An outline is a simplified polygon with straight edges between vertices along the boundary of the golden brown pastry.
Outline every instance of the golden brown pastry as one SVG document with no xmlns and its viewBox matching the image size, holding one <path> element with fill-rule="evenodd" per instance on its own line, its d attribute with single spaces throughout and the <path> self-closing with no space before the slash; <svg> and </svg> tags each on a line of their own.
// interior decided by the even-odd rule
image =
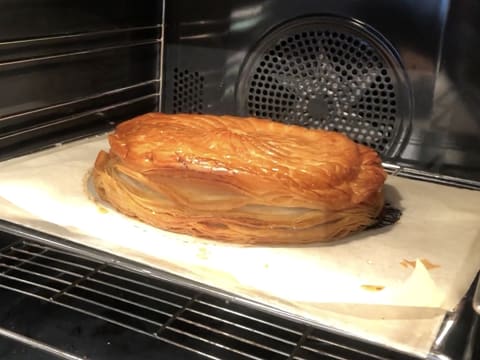
<svg viewBox="0 0 480 360">
<path fill-rule="evenodd" d="M 320 130 L 313 130 L 266 120 L 225 116 L 150 113 L 119 124 L 114 133 L 109 136 L 110 151 L 98 153 L 93 174 L 93 181 L 98 195 L 123 213 L 165 230 L 236 243 L 293 244 L 332 240 L 360 230 L 373 223 L 383 206 L 382 189 L 386 176 L 377 153 L 368 147 L 355 143 L 342 134 Z"/>
</svg>

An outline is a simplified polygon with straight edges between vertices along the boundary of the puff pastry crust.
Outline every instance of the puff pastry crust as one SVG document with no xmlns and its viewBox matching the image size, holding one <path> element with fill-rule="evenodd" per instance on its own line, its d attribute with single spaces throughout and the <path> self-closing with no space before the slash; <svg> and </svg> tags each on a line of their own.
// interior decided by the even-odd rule
<svg viewBox="0 0 480 360">
<path fill-rule="evenodd" d="M 359 231 L 374 223 L 383 206 L 383 186 L 386 176 L 377 153 L 368 147 L 354 143 L 343 134 L 321 130 L 313 130 L 263 119 L 227 116 L 149 113 L 119 124 L 109 137 L 110 151 L 98 153 L 93 173 L 93 182 L 98 195 L 121 212 L 164 230 L 218 240 L 246 244 L 294 244 L 326 241 L 343 237 L 350 233 Z"/>
</svg>

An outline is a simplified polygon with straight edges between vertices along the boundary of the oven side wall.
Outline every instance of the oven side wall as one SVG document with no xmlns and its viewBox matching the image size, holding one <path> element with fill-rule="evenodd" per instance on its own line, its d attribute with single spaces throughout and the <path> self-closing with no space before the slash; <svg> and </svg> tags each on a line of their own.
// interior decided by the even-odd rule
<svg viewBox="0 0 480 360">
<path fill-rule="evenodd" d="M 161 40 L 162 30 L 162 2 L 151 0 L 142 1 L 142 6 L 131 0 L 107 0 L 94 4 L 77 0 L 73 1 L 47 0 L 40 2 L 32 0 L 13 1 L 9 0 L 0 0 L 0 158 L 5 159 L 56 143 L 95 133 L 129 117 L 158 109 Z"/>
</svg>

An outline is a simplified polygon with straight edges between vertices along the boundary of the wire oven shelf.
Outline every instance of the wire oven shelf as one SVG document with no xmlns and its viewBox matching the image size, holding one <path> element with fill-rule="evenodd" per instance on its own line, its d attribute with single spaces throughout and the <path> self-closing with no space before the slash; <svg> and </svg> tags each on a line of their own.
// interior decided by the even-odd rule
<svg viewBox="0 0 480 360">
<path fill-rule="evenodd" d="M 75 254 L 32 241 L 21 239 L 0 249 L 0 289 L 18 293 L 97 318 L 159 341 L 164 342 L 206 359 L 342 359 L 369 360 L 392 359 L 415 359 L 386 348 L 334 333 L 249 307 L 243 304 L 177 284 L 168 280 L 149 277 L 97 259 Z"/>
</svg>

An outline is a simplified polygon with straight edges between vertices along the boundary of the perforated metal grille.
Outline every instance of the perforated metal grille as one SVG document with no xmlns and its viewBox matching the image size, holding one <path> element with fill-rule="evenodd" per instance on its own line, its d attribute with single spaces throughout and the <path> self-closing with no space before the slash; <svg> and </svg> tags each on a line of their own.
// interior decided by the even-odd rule
<svg viewBox="0 0 480 360">
<path fill-rule="evenodd" d="M 202 113 L 203 107 L 203 100 L 202 102 L 203 94 L 204 78 L 197 72 L 190 71 L 186 69 L 182 71 L 175 67 L 173 75 L 174 84 L 173 89 L 173 113 Z"/>
<path fill-rule="evenodd" d="M 406 109 L 399 106 L 402 88 L 401 80 L 391 64 L 397 61 L 390 57 L 360 29 L 354 29 L 338 21 L 319 21 L 302 23 L 275 31 L 263 41 L 247 67 L 244 104 L 250 115 L 269 118 L 292 124 L 343 132 L 356 141 L 372 147 L 382 153 L 386 153 L 401 130 Z"/>
</svg>

